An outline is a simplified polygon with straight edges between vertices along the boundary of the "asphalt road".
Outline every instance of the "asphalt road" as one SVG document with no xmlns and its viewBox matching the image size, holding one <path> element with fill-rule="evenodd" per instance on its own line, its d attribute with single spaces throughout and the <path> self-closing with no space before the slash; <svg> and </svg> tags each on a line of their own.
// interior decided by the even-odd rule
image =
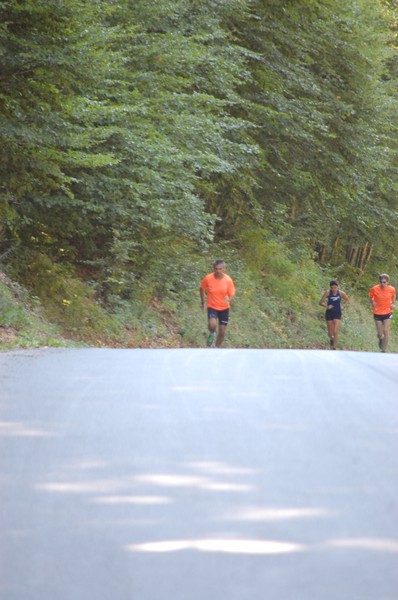
<svg viewBox="0 0 398 600">
<path fill-rule="evenodd" d="M 44 349 L 0 353 L 0 600 L 398 600 L 398 354 L 284 350 L 156 350 Z"/>
</svg>

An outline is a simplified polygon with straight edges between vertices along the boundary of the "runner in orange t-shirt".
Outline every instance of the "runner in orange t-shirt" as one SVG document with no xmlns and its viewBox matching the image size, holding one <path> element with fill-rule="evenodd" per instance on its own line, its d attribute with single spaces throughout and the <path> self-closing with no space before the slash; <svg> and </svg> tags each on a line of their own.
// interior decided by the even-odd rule
<svg viewBox="0 0 398 600">
<path fill-rule="evenodd" d="M 396 291 L 394 287 L 389 284 L 389 275 L 385 274 L 381 274 L 379 278 L 380 283 L 372 287 L 369 292 L 369 296 L 373 311 L 376 326 L 377 334 L 379 341 L 379 346 L 382 352 L 386 351 L 388 343 L 390 325 L 394 308 L 394 303 L 396 299 Z"/>
<path fill-rule="evenodd" d="M 224 272 L 226 266 L 224 260 L 216 260 L 213 265 L 213 272 L 205 276 L 202 280 L 200 287 L 201 308 L 203 313 L 205 302 L 205 295 L 207 298 L 207 311 L 209 335 L 207 341 L 207 346 L 220 348 L 223 342 L 227 325 L 229 320 L 229 315 L 230 301 L 235 295 L 235 288 L 233 280 Z M 216 332 L 217 328 L 217 320 L 218 322 L 218 332 Z"/>
</svg>

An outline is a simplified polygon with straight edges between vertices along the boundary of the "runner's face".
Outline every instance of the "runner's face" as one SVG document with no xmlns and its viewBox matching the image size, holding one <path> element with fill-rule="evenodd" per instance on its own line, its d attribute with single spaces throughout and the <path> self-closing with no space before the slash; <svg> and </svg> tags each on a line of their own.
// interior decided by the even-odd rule
<svg viewBox="0 0 398 600">
<path fill-rule="evenodd" d="M 335 294 L 337 293 L 338 287 L 337 285 L 332 285 L 331 288 L 332 293 Z"/>
<path fill-rule="evenodd" d="M 387 284 L 388 286 L 388 282 L 385 278 L 381 278 L 380 280 L 380 284 L 382 288 L 386 288 Z"/>
<path fill-rule="evenodd" d="M 214 273 L 216 278 L 220 278 L 223 276 L 225 268 L 225 264 L 214 265 Z"/>
</svg>

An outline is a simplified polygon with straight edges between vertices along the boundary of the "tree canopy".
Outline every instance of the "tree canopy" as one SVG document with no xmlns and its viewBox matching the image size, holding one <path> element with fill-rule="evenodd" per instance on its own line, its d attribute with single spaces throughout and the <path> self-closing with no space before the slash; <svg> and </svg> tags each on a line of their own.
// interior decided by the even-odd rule
<svg viewBox="0 0 398 600">
<path fill-rule="evenodd" d="M 304 251 L 322 263 L 350 266 L 358 276 L 372 260 L 395 269 L 398 228 L 396 118 L 398 105 L 396 39 L 397 2 L 381 0 L 230 0 L 121 1 L 103 0 L 1 0 L 0 5 L 1 74 L 0 79 L 0 258 L 25 280 L 34 256 L 45 256 L 55 263 L 72 264 L 95 283 L 102 298 L 128 297 L 137 285 L 145 286 L 152 277 L 168 280 L 161 290 L 176 289 L 179 277 L 169 266 L 205 251 L 211 242 L 228 242 L 248 259 L 274 240 L 279 246 Z"/>
</svg>

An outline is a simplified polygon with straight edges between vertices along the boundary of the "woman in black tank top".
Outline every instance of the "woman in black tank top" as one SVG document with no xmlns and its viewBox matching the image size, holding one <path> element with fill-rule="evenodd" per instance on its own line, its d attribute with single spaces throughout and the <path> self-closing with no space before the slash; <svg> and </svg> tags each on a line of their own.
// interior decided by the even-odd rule
<svg viewBox="0 0 398 600">
<path fill-rule="evenodd" d="M 344 299 L 344 305 L 348 307 L 349 301 L 347 294 L 338 288 L 338 284 L 336 280 L 330 280 L 330 289 L 325 291 L 319 303 L 322 306 L 326 308 L 325 316 L 330 344 L 331 349 L 336 350 L 337 343 L 340 324 L 341 323 L 342 311 L 341 300 Z"/>
</svg>

